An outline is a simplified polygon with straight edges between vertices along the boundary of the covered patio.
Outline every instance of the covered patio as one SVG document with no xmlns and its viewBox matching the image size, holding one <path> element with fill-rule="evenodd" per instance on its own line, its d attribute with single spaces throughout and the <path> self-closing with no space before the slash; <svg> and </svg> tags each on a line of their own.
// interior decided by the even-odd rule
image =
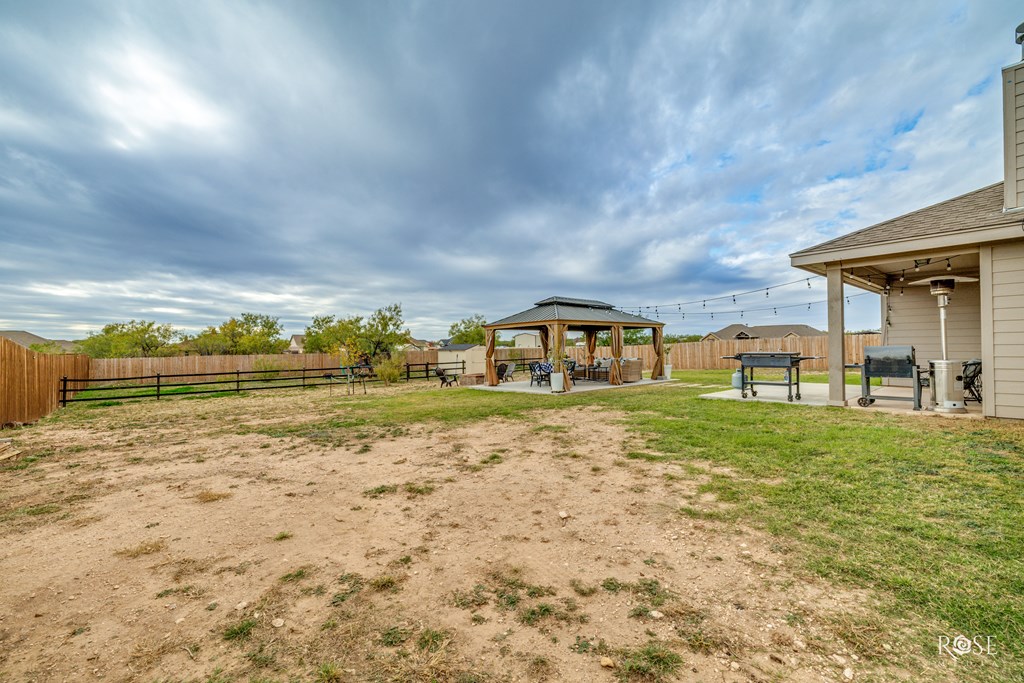
<svg viewBox="0 0 1024 683">
<path fill-rule="evenodd" d="M 485 370 L 487 387 L 498 387 L 499 381 L 494 358 L 497 332 L 501 330 L 537 330 L 543 356 L 552 359 L 553 371 L 562 374 L 566 392 L 573 389 L 569 374 L 562 361 L 564 354 L 566 334 L 571 331 L 580 331 L 584 333 L 586 356 L 585 368 L 594 367 L 598 332 L 609 332 L 612 360 L 607 369 L 607 385 L 617 386 L 624 383 L 622 365 L 624 329 L 651 329 L 655 356 L 650 378 L 658 379 L 664 375 L 665 356 L 663 338 L 664 323 L 617 310 L 610 304 L 601 301 L 563 297 L 551 297 L 535 303 L 532 308 L 484 325 L 486 356 Z"/>
<path fill-rule="evenodd" d="M 1003 185 L 999 183 L 792 254 L 791 265 L 827 278 L 828 291 L 829 375 L 828 405 L 841 406 L 856 402 L 861 393 L 858 386 L 849 391 L 844 381 L 845 331 L 844 308 L 847 286 L 879 294 L 882 346 L 913 346 L 917 366 L 927 374 L 930 362 L 952 361 L 958 369 L 964 361 L 980 358 L 985 392 L 983 405 L 967 404 L 968 410 L 991 416 L 1019 416 L 1014 402 L 1000 410 L 988 391 L 997 380 L 1009 389 L 1005 381 L 1015 375 L 1007 370 L 1013 365 L 998 358 L 999 349 L 1014 357 L 1020 356 L 1020 345 L 1001 345 L 1000 326 L 994 323 L 1002 303 L 1015 304 L 1012 288 L 1024 293 L 1019 277 L 998 274 L 1017 253 L 1011 243 L 1020 240 L 1021 217 L 1007 217 L 1002 211 Z M 885 387 L 909 387 L 910 379 L 883 379 Z M 948 299 L 942 300 L 934 283 L 951 289 Z M 944 313 L 947 319 L 943 332 L 939 304 L 948 301 Z M 1014 323 L 1003 323 L 1003 329 L 1014 330 Z"/>
</svg>

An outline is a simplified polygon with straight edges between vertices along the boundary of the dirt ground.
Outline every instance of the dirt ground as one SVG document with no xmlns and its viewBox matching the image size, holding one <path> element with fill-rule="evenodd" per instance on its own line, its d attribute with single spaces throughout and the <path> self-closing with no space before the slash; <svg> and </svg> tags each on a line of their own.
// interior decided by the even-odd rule
<svg viewBox="0 0 1024 683">
<path fill-rule="evenodd" d="M 921 680 L 921 672 L 902 669 L 889 645 L 872 653 L 850 637 L 875 614 L 869 595 L 826 584 L 799 571 L 786 544 L 751 529 L 683 516 L 679 505 L 722 506 L 696 492 L 713 467 L 626 459 L 638 442 L 616 413 L 589 408 L 537 411 L 532 421 L 491 419 L 452 429 L 427 424 L 355 433 L 345 442 L 247 433 L 245 428 L 323 418 L 340 399 L 320 390 L 240 398 L 155 402 L 78 411 L 88 419 L 62 419 L 11 433 L 30 464 L 0 472 L 0 680 L 414 681 L 541 680 L 578 681 L 646 680 L 637 653 L 653 641 L 682 657 L 677 678 L 690 681 L 770 681 Z"/>
</svg>

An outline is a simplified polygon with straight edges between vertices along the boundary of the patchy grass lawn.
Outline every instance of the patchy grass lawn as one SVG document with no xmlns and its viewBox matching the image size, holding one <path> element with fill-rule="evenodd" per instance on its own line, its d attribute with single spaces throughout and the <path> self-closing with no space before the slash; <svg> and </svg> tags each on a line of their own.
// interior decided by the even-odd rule
<svg viewBox="0 0 1024 683">
<path fill-rule="evenodd" d="M 3 465 L 0 535 L 26 544 L 101 527 L 114 506 L 154 497 L 168 513 L 145 507 L 137 531 L 113 542 L 102 561 L 132 563 L 129 576 L 155 576 L 145 595 L 206 596 L 195 615 L 210 622 L 173 651 L 141 640 L 125 656 L 140 675 L 177 662 L 206 677 L 220 666 L 224 680 L 331 679 L 360 666 L 356 680 L 545 680 L 663 680 L 698 670 L 706 676 L 800 680 L 842 680 L 847 667 L 862 679 L 1010 681 L 1024 675 L 1024 425 L 761 403 L 700 400 L 708 386 L 728 386 L 731 371 L 675 371 L 679 385 L 552 396 L 404 387 L 330 399 L 325 389 L 217 398 L 197 404 L 179 400 L 96 407 L 77 405 L 15 434 L 25 457 Z M 350 545 L 361 549 L 339 568 L 324 558 L 323 515 L 352 522 Z M 14 625 L 0 626 L 0 668 L 25 677 L 33 656 Z M 951 658 L 938 654 L 938 637 L 994 636 L 996 654 Z M 233 525 L 224 535 L 176 556 L 208 519 Z M 166 593 L 176 574 L 182 582 L 208 577 L 203 590 Z M 302 614 L 316 614 L 316 625 L 290 626 Z M 18 560 L 8 554 L 0 565 L 7 576 Z M 804 373 L 803 381 L 826 381 L 824 373 Z M 288 627 L 270 624 L 275 614 L 286 614 Z M 615 668 L 602 670 L 600 657 L 613 659 Z M 506 515 L 491 516 L 498 500 Z M 247 538 L 257 551 L 241 553 Z M 344 642 L 350 656 L 331 649 Z"/>
</svg>

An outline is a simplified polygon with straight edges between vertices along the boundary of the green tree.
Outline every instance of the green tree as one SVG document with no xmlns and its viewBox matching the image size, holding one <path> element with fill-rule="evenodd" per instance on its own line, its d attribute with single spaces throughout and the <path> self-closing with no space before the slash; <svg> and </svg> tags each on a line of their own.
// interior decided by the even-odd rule
<svg viewBox="0 0 1024 683">
<path fill-rule="evenodd" d="M 466 344 L 483 344 L 485 340 L 485 333 L 483 326 L 486 322 L 485 317 L 480 314 L 476 314 L 451 325 L 448 332 L 451 339 L 451 343 Z"/>
<path fill-rule="evenodd" d="M 66 353 L 65 352 L 64 348 L 60 345 L 53 341 L 48 341 L 44 343 L 40 343 L 30 344 L 29 349 L 38 353 L 54 355 Z"/>
<path fill-rule="evenodd" d="M 186 340 L 197 353 L 204 356 L 223 355 L 227 354 L 227 342 L 216 326 L 209 326 L 202 332 L 197 335 Z"/>
<path fill-rule="evenodd" d="M 175 351 L 171 345 L 176 338 L 180 337 L 180 333 L 168 324 L 158 324 L 152 321 L 140 321 L 132 320 L 128 322 L 107 324 L 99 333 L 93 333 L 78 344 L 77 350 L 95 358 L 136 357 L 147 357 L 161 355 L 172 355 Z"/>
<path fill-rule="evenodd" d="M 277 317 L 253 313 L 243 313 L 239 316 L 230 318 L 216 330 L 225 353 L 230 354 L 280 354 L 288 347 L 288 342 L 282 338 L 283 328 Z"/>
<path fill-rule="evenodd" d="M 363 324 L 362 317 L 337 318 L 332 315 L 314 317 L 311 325 L 305 328 L 305 335 L 304 350 L 308 353 L 338 353 L 352 344 L 354 340 L 358 340 Z"/>
<path fill-rule="evenodd" d="M 623 345 L 645 345 L 653 343 L 650 333 L 644 328 L 623 329 Z M 610 332 L 600 332 L 597 337 L 597 342 L 598 346 L 610 346 L 611 342 Z"/>
<path fill-rule="evenodd" d="M 377 358 L 381 356 L 390 356 L 395 347 L 401 344 L 406 343 L 411 335 L 410 331 L 404 327 L 401 304 L 395 303 L 379 309 L 372 314 L 362 327 L 359 335 L 361 350 L 372 358 Z"/>
<path fill-rule="evenodd" d="M 664 337 L 664 341 L 666 344 L 671 343 L 677 343 L 698 342 L 702 339 L 702 335 L 698 334 L 674 335 L 665 334 Z"/>
<path fill-rule="evenodd" d="M 401 305 L 396 303 L 379 309 L 365 319 L 358 316 L 342 318 L 331 315 L 314 317 L 311 325 L 306 327 L 305 350 L 310 352 L 337 353 L 345 350 L 350 362 L 355 362 L 364 355 L 372 359 L 390 356 L 397 346 L 408 342 L 411 332 L 404 327 Z"/>
</svg>

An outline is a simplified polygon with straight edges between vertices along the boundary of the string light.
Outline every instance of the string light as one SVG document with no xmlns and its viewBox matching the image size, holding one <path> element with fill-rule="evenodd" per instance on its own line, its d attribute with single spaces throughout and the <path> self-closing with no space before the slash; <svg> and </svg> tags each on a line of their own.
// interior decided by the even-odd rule
<svg viewBox="0 0 1024 683">
<path fill-rule="evenodd" d="M 825 277 L 823 276 L 814 276 L 797 280 L 748 291 L 729 294 L 717 297 L 711 297 L 698 300 L 680 302 L 669 304 L 660 304 L 657 306 L 668 307 L 675 305 L 678 307 L 695 304 L 699 302 L 705 309 L 707 301 L 733 300 L 734 303 L 738 303 L 738 297 L 765 291 L 766 298 L 770 296 L 770 290 L 793 285 L 801 282 L 805 282 L 810 290 L 812 287 L 811 280 Z M 652 304 L 651 306 L 639 307 L 638 310 L 656 308 Z M 620 310 L 624 310 L 620 306 Z"/>
<path fill-rule="evenodd" d="M 952 267 L 951 268 L 951 263 L 949 258 L 947 258 L 946 261 L 947 261 L 946 266 L 946 272 L 951 271 Z"/>
<path fill-rule="evenodd" d="M 903 269 L 902 271 L 901 269 L 901 274 L 899 280 L 901 282 L 903 282 L 905 279 L 905 269 Z"/>
</svg>

